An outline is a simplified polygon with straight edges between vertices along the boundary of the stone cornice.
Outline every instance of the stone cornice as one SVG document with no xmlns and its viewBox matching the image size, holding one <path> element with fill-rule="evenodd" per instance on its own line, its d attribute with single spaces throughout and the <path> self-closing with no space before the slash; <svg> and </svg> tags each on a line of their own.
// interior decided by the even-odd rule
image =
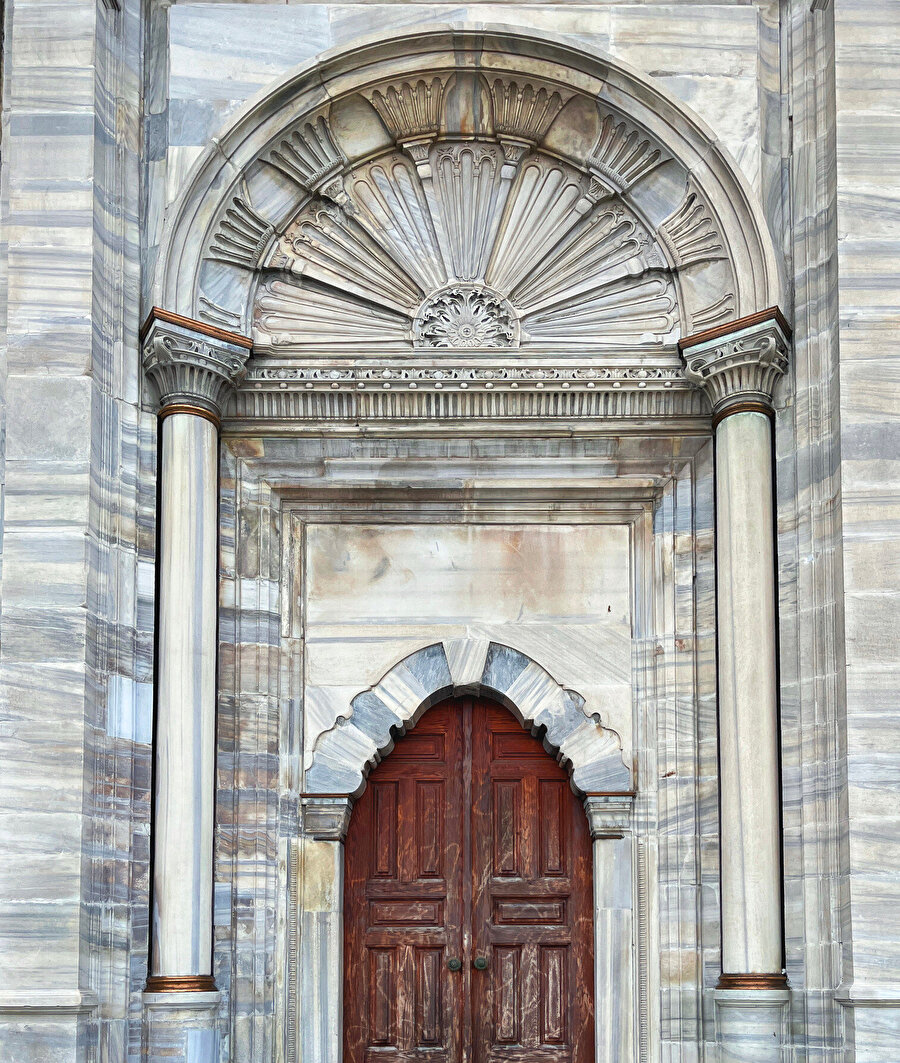
<svg viewBox="0 0 900 1063">
<path fill-rule="evenodd" d="M 685 361 L 685 378 L 708 395 L 713 408 L 713 415 L 716 422 L 736 408 L 770 410 L 776 381 L 786 371 L 790 346 L 790 329 L 776 306 L 764 311 L 685 339 L 679 344 Z"/>
<path fill-rule="evenodd" d="M 206 411 L 217 419 L 221 416 L 221 405 L 228 394 L 243 378 L 252 343 L 249 339 L 154 307 L 141 331 L 144 370 L 156 387 L 162 411 L 174 406 L 192 407 Z"/>
</svg>

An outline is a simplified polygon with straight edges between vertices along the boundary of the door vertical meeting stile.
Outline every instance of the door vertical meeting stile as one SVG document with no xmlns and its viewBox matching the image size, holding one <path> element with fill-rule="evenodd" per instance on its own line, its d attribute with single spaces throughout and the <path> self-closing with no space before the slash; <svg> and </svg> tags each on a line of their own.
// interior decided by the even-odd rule
<svg viewBox="0 0 900 1063">
<path fill-rule="evenodd" d="M 462 966 L 461 977 L 462 987 L 463 1029 L 470 1032 L 473 1028 L 472 997 L 473 990 L 472 983 L 473 968 L 472 964 L 476 943 L 473 939 L 474 928 L 473 907 L 473 845 L 471 816 L 462 814 L 462 920 L 461 924 Z M 466 698 L 461 705 L 462 727 L 462 763 L 463 809 L 471 809 L 473 796 L 473 743 L 472 739 L 473 703 L 472 698 Z M 461 1041 L 461 1063 L 472 1063 L 471 1038 L 463 1037 Z"/>
</svg>

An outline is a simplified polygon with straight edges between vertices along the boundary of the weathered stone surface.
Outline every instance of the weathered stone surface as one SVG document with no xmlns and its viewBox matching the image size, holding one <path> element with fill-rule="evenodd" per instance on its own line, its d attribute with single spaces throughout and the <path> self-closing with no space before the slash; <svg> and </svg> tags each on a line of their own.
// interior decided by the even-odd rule
<svg viewBox="0 0 900 1063">
<path fill-rule="evenodd" d="M 570 761 L 581 790 L 636 789 L 630 813 L 607 817 L 602 846 L 596 939 L 619 964 L 634 956 L 634 1038 L 602 1042 L 617 1060 L 711 1058 L 723 1008 L 734 1017 L 729 1051 L 746 1053 L 743 1000 L 713 995 L 720 960 L 713 493 L 708 400 L 684 378 L 677 337 L 778 303 L 793 325 L 793 354 L 775 393 L 785 944 L 794 1055 L 805 1060 L 894 1063 L 900 1019 L 896 786 L 896 219 L 894 0 L 489 4 L 15 0 L 6 5 L 3 76 L 2 642 L 0 646 L 0 1056 L 22 1062 L 162 1059 L 247 1062 L 329 1058 L 328 1022 L 340 1013 L 340 849 L 345 803 L 305 817 L 301 797 L 310 780 L 349 793 L 410 717 L 440 691 L 491 689 L 516 705 Z M 221 1001 L 142 1000 L 148 953 L 156 499 L 156 402 L 142 375 L 138 331 L 166 275 L 164 305 L 233 332 L 256 323 L 259 348 L 226 415 L 221 453 L 219 675 L 214 969 Z M 532 277 L 512 280 L 532 226 L 504 237 L 507 203 L 524 217 L 526 173 L 563 189 L 571 243 L 549 238 Z M 339 566 L 324 586 L 316 535 L 385 538 L 412 524 L 407 540 L 342 596 Z M 486 349 L 417 345 L 414 323 L 453 284 L 480 293 L 441 335 L 475 324 Z M 451 228 L 451 199 L 474 160 L 447 115 L 471 119 L 489 202 L 464 201 L 490 240 L 473 249 Z M 571 560 L 526 601 L 520 583 L 547 566 L 538 552 L 511 564 L 484 547 L 498 527 L 517 529 L 522 544 L 570 535 L 556 555 Z M 421 560 L 470 528 L 471 584 L 424 580 Z M 426 76 L 440 86 L 420 125 L 392 125 L 389 88 Z M 617 300 L 585 330 L 576 305 L 601 270 Z M 407 189 L 408 224 L 377 210 L 378 160 L 394 167 L 385 194 Z M 252 96 L 333 48 L 326 76 L 301 77 L 237 117 Z M 471 28 L 504 22 L 520 45 L 488 27 L 480 68 L 447 21 Z M 394 40 L 424 25 L 432 61 L 407 62 Z M 606 1030 L 620 1031 L 629 1001 L 610 992 L 599 1003 Z M 462 105 L 477 68 L 484 77 L 485 113 Z M 533 232 L 547 234 L 556 197 L 540 208 Z M 166 223 L 190 232 L 160 255 Z M 625 318 L 662 298 L 636 331 Z M 333 342 L 319 358 L 322 319 Z M 527 82 L 521 114 L 509 102 Z"/>
</svg>

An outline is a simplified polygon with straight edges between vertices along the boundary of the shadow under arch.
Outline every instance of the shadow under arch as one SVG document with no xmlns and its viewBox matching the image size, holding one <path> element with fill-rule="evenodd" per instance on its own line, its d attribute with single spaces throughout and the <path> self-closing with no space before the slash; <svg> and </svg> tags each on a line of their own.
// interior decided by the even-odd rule
<svg viewBox="0 0 900 1063">
<path fill-rule="evenodd" d="M 463 638 L 427 645 L 399 661 L 376 684 L 352 698 L 350 713 L 318 738 L 305 779 L 306 796 L 357 796 L 363 791 L 369 772 L 428 708 L 449 697 L 467 694 L 486 695 L 506 707 L 525 729 L 536 735 L 569 773 L 572 787 L 580 795 L 595 792 L 623 792 L 633 790 L 632 773 L 624 761 L 619 735 L 602 725 L 598 714 L 586 713 L 584 697 L 558 683 L 546 669 L 521 651 L 487 639 Z"/>
</svg>

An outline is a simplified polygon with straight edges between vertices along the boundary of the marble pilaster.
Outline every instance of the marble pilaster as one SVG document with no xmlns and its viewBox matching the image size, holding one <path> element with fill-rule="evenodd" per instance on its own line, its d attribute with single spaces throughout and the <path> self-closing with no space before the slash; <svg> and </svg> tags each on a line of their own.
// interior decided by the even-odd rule
<svg viewBox="0 0 900 1063">
<path fill-rule="evenodd" d="M 596 1059 L 604 1062 L 631 1063 L 635 1060 L 634 939 L 633 899 L 634 895 L 632 815 L 634 794 L 624 793 L 589 794 L 584 802 L 593 844 L 595 1019 Z"/>
</svg>

